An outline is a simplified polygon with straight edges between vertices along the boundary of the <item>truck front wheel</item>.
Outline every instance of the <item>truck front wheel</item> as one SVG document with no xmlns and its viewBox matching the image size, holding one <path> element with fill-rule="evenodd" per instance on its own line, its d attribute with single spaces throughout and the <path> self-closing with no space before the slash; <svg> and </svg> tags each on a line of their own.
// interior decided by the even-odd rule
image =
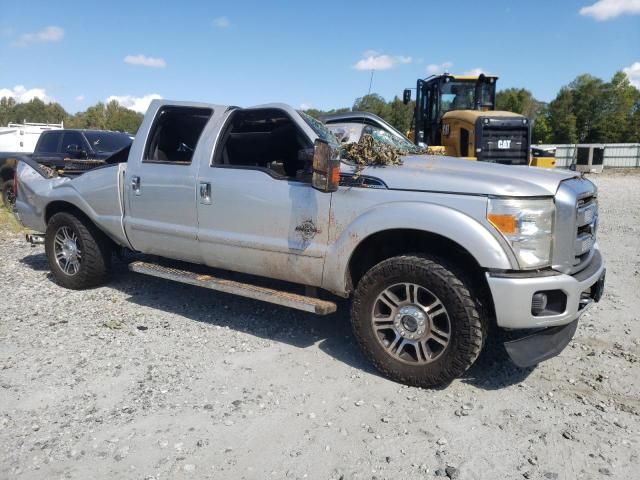
<svg viewBox="0 0 640 480">
<path fill-rule="evenodd" d="M 111 247 L 108 238 L 87 220 L 66 212 L 61 212 L 52 216 L 48 224 L 45 236 L 45 249 L 51 270 L 57 282 L 64 287 L 77 290 L 95 287 L 105 282 L 107 278 L 111 260 Z"/>
<path fill-rule="evenodd" d="M 395 381 L 419 387 L 432 387 L 446 385 L 463 374 L 477 358 L 482 348 L 486 334 L 486 320 L 480 317 L 481 305 L 473 295 L 470 283 L 454 268 L 439 258 L 420 255 L 407 255 L 390 258 L 371 268 L 358 283 L 352 306 L 352 324 L 355 336 L 367 358 L 385 375 Z"/>
</svg>

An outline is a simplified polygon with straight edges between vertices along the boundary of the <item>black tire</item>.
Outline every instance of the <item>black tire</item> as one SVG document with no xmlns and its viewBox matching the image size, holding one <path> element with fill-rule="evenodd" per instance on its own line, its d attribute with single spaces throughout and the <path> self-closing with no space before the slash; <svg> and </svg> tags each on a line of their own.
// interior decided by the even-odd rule
<svg viewBox="0 0 640 480">
<path fill-rule="evenodd" d="M 379 371 L 392 380 L 408 385 L 426 388 L 444 386 L 462 375 L 477 359 L 483 347 L 489 322 L 479 314 L 483 311 L 481 301 L 474 296 L 471 281 L 465 280 L 463 274 L 440 258 L 423 255 L 404 255 L 385 260 L 369 270 L 358 283 L 353 299 L 351 317 L 354 334 L 365 355 Z M 449 341 L 432 360 L 423 360 L 431 363 L 413 363 L 396 358 L 383 344 L 382 334 L 374 329 L 372 318 L 374 306 L 380 294 L 394 285 L 410 283 L 425 289 L 439 300 L 446 310 Z M 421 358 L 424 347 L 419 354 L 417 346 L 414 350 L 417 358 Z M 394 311 L 390 309 L 389 318 L 396 318 Z"/>
<path fill-rule="evenodd" d="M 2 183 L 2 196 L 3 204 L 7 209 L 12 210 L 15 204 L 15 195 L 14 191 L 13 180 L 7 180 Z"/>
<path fill-rule="evenodd" d="M 45 249 L 51 270 L 58 284 L 66 288 L 77 290 L 86 289 L 98 286 L 107 281 L 110 268 L 112 252 L 110 240 L 91 223 L 86 219 L 67 212 L 56 213 L 49 221 L 45 235 Z M 64 226 L 76 235 L 78 248 L 82 253 L 78 270 L 72 274 L 66 273 L 56 259 L 56 253 L 54 244 L 56 235 Z"/>
</svg>

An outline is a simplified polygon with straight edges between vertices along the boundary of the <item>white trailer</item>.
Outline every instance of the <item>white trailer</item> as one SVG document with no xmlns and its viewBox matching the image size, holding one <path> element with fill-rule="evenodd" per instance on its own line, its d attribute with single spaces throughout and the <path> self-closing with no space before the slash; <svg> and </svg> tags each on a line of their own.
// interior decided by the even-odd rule
<svg viewBox="0 0 640 480">
<path fill-rule="evenodd" d="M 0 127 L 0 152 L 23 153 L 32 153 L 39 137 L 42 132 L 47 130 L 64 128 L 63 123 L 56 124 L 40 123 L 34 123 L 26 122 L 21 124 L 15 123 L 10 123 L 5 127 Z"/>
</svg>

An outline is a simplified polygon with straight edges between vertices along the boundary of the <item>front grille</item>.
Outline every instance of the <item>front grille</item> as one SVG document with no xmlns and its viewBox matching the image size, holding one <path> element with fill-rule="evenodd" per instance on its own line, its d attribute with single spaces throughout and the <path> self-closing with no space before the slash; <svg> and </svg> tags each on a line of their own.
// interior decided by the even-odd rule
<svg viewBox="0 0 640 480">
<path fill-rule="evenodd" d="M 574 274 L 585 268 L 593 257 L 596 238 L 598 215 L 597 190 L 594 184 L 583 178 L 574 178 L 561 183 L 555 197 L 556 211 L 555 228 L 553 252 L 553 267 L 563 273 Z"/>
<path fill-rule="evenodd" d="M 528 127 L 525 125 L 516 126 L 510 125 L 499 125 L 494 119 L 488 124 L 484 124 L 478 129 L 480 134 L 478 148 L 482 150 L 476 152 L 478 160 L 496 163 L 514 165 L 528 165 L 529 161 L 529 140 Z"/>
<path fill-rule="evenodd" d="M 578 199 L 576 206 L 576 240 L 574 246 L 574 268 L 579 267 L 590 259 L 591 254 L 596 241 L 597 217 L 597 200 L 594 194 L 593 195 Z"/>
</svg>

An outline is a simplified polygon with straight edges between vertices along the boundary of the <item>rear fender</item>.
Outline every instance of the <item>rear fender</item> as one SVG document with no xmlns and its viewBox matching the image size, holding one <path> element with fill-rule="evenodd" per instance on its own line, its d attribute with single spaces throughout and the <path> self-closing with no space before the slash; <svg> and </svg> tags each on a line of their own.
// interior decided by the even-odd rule
<svg viewBox="0 0 640 480">
<path fill-rule="evenodd" d="M 47 209 L 53 202 L 67 204 L 80 210 L 99 228 L 116 243 L 123 246 L 130 247 L 123 228 L 122 221 L 123 207 L 120 193 L 122 174 L 126 164 L 116 164 L 110 167 L 91 170 L 73 179 L 66 177 L 45 178 L 41 172 L 24 162 L 18 164 L 18 193 L 16 201 L 16 213 L 21 222 L 27 227 L 39 232 L 45 232 L 47 221 Z"/>
</svg>

